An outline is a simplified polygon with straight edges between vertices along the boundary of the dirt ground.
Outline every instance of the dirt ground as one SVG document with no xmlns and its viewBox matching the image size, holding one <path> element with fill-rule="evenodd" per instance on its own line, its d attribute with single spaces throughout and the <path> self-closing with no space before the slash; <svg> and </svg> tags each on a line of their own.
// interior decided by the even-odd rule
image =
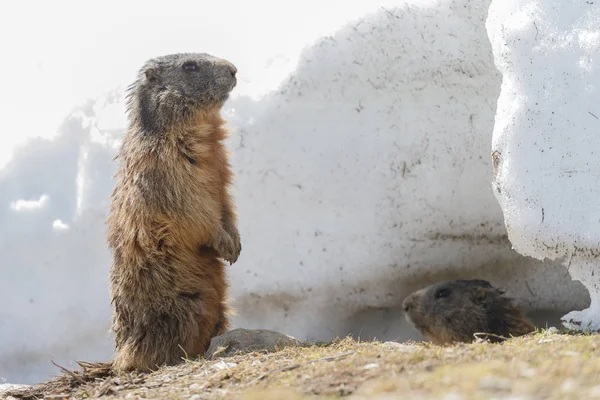
<svg viewBox="0 0 600 400">
<path fill-rule="evenodd" d="M 186 361 L 179 366 L 163 368 L 151 374 L 99 377 L 89 373 L 68 371 L 59 380 L 38 386 L 35 390 L 29 390 L 27 398 L 66 399 L 101 398 L 106 400 L 119 399 L 189 399 L 193 400 L 210 399 L 326 399 L 344 397 L 351 399 L 444 399 L 448 400 L 469 399 L 600 399 L 600 335 L 575 335 L 546 330 L 523 337 L 511 339 L 499 344 L 484 342 L 441 347 L 425 343 L 361 342 L 348 338 L 324 345 L 308 345 L 283 349 L 269 354 L 253 353 L 214 360 Z"/>
</svg>

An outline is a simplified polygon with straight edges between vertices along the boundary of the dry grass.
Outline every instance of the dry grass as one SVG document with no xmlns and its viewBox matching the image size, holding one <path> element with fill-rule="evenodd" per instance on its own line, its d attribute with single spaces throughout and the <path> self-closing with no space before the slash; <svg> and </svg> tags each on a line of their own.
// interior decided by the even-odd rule
<svg viewBox="0 0 600 400">
<path fill-rule="evenodd" d="M 600 335 L 570 335 L 543 331 L 528 336 L 512 339 L 500 344 L 492 344 L 484 342 L 443 347 L 422 343 L 359 342 L 349 339 L 339 340 L 325 346 L 316 345 L 285 349 L 271 354 L 252 353 L 213 361 L 188 361 L 176 367 L 165 367 L 151 374 L 89 379 L 84 385 L 68 374 L 62 381 L 71 384 L 53 387 L 53 395 L 64 394 L 68 396 L 47 398 L 96 398 L 100 392 L 103 399 L 219 399 L 232 398 L 265 400 L 276 399 L 334 398 L 347 396 L 351 399 L 377 398 L 438 399 L 600 399 Z"/>
</svg>

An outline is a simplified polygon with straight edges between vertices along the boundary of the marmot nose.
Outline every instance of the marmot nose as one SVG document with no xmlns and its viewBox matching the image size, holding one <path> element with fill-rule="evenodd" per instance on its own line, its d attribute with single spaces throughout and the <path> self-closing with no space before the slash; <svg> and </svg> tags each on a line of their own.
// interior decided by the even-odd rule
<svg viewBox="0 0 600 400">
<path fill-rule="evenodd" d="M 413 297 L 414 296 L 410 295 L 404 299 L 402 303 L 402 306 L 405 312 L 408 312 L 410 309 L 412 305 L 412 301 Z"/>
<path fill-rule="evenodd" d="M 237 72 L 237 68 L 232 64 L 229 64 L 230 70 L 233 77 L 235 77 Z"/>
</svg>

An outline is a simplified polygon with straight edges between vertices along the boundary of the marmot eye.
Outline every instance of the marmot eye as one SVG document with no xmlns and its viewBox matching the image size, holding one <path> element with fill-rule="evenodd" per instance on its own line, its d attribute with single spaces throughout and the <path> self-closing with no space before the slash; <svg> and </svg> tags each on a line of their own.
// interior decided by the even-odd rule
<svg viewBox="0 0 600 400">
<path fill-rule="evenodd" d="M 182 68 L 187 71 L 195 71 L 197 68 L 197 66 L 195 62 L 191 62 L 191 61 L 183 64 Z"/>
<path fill-rule="evenodd" d="M 449 290 L 445 288 L 441 288 L 436 291 L 434 296 L 435 296 L 436 299 L 447 297 L 449 296 L 450 292 Z"/>
</svg>

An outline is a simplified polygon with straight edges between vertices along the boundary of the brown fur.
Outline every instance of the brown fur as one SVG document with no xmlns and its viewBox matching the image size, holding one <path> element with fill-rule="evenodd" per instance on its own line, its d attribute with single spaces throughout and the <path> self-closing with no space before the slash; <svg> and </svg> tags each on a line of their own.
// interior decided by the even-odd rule
<svg viewBox="0 0 600 400">
<path fill-rule="evenodd" d="M 476 280 L 459 280 L 444 282 L 428 286 L 410 295 L 402 302 L 407 318 L 424 337 L 436 344 L 441 345 L 459 342 L 472 342 L 475 338 L 474 334 L 479 333 L 492 334 L 482 336 L 495 343 L 511 336 L 517 337 L 532 332 L 535 328 L 518 307 L 513 304 L 511 299 L 505 296 L 503 290 L 495 288 L 488 281 Z"/>
<path fill-rule="evenodd" d="M 118 157 L 120 164 L 107 222 L 109 245 L 113 252 L 110 280 L 116 349 L 114 368 L 117 372 L 155 369 L 164 364 L 171 365 L 180 362 L 182 358 L 203 355 L 213 337 L 229 330 L 228 308 L 225 302 L 227 287 L 223 258 L 232 263 L 236 261 L 241 249 L 233 203 L 227 189 L 233 178 L 223 141 L 227 135 L 220 113 L 222 101 L 189 108 L 174 117 L 171 125 L 159 132 L 148 133 L 136 114 L 143 112 L 133 104 L 130 109 L 131 122 Z"/>
</svg>

